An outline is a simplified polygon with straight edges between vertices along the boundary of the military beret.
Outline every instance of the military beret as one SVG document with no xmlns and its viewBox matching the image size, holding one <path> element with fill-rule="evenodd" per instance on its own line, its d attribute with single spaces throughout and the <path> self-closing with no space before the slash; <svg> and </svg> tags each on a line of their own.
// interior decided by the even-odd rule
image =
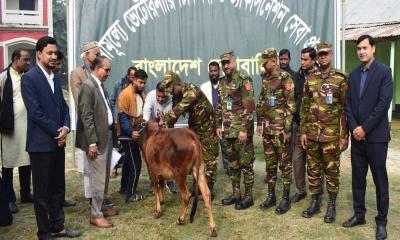
<svg viewBox="0 0 400 240">
<path fill-rule="evenodd" d="M 220 56 L 220 60 L 221 62 L 224 61 L 230 61 L 235 55 L 234 56 L 234 51 L 232 50 L 227 51 L 223 52 Z"/>
<path fill-rule="evenodd" d="M 332 50 L 332 45 L 328 43 L 322 42 L 323 43 L 318 43 L 316 47 L 317 49 L 317 54 L 321 53 L 322 52 L 331 52 Z"/>
<path fill-rule="evenodd" d="M 180 79 L 178 75 L 174 72 L 172 70 L 168 70 L 164 75 L 162 80 L 161 82 L 161 86 L 166 89 L 164 90 L 168 93 L 171 93 L 172 91 L 173 83 L 179 81 L 180 81 Z"/>
<path fill-rule="evenodd" d="M 269 59 L 274 58 L 276 59 L 278 56 L 276 51 L 277 50 L 273 48 L 269 48 L 267 49 L 262 51 L 258 58 L 258 62 L 260 66 L 263 66 Z"/>
<path fill-rule="evenodd" d="M 85 52 L 97 47 L 98 47 L 98 42 L 96 41 L 90 41 L 92 42 L 87 42 L 82 45 L 82 52 Z"/>
</svg>

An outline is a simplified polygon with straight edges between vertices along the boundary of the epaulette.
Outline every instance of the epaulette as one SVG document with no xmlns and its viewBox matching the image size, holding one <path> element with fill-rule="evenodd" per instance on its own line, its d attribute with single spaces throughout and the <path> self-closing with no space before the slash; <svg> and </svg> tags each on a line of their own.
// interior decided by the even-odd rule
<svg viewBox="0 0 400 240">
<path fill-rule="evenodd" d="M 250 78 L 249 76 L 242 72 L 239 72 L 239 77 L 244 80 Z"/>
<path fill-rule="evenodd" d="M 285 71 L 280 70 L 282 71 L 280 71 L 282 79 L 286 80 L 291 77 L 289 73 Z"/>
<path fill-rule="evenodd" d="M 347 76 L 344 72 L 339 69 L 335 68 L 332 68 L 332 71 L 336 74 L 343 76 L 341 77 L 347 78 Z"/>
</svg>

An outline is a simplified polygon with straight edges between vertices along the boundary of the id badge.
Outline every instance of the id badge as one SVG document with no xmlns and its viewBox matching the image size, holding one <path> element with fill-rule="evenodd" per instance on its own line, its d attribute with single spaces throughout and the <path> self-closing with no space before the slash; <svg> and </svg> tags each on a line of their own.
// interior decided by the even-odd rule
<svg viewBox="0 0 400 240">
<path fill-rule="evenodd" d="M 227 100 L 227 109 L 228 111 L 232 111 L 232 99 L 229 97 Z"/>
<path fill-rule="evenodd" d="M 275 96 L 270 96 L 268 99 L 268 104 L 270 107 L 274 107 L 275 106 L 275 102 L 276 98 Z"/>
<path fill-rule="evenodd" d="M 333 104 L 333 94 L 329 91 L 326 96 L 326 103 L 330 105 Z"/>
</svg>

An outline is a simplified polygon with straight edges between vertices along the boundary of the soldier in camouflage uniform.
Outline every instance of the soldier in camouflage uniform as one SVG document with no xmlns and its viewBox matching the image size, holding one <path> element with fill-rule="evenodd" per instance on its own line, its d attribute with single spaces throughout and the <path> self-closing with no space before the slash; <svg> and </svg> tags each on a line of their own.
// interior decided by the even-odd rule
<svg viewBox="0 0 400 240">
<path fill-rule="evenodd" d="M 292 115 L 295 111 L 294 88 L 294 84 L 290 74 L 277 68 L 277 54 L 275 49 L 271 48 L 262 52 L 258 60 L 260 66 L 266 70 L 262 75 L 262 89 L 258 100 L 256 109 L 257 115 L 257 133 L 262 134 L 266 166 L 268 193 L 266 200 L 260 206 L 261 209 L 267 209 L 276 205 L 275 187 L 278 163 L 282 174 L 282 179 L 284 188 L 281 202 L 275 211 L 278 214 L 284 214 L 291 208 L 289 197 L 292 180 L 292 168 L 289 150 L 289 145 L 291 133 Z"/>
<path fill-rule="evenodd" d="M 199 87 L 191 83 L 186 83 L 180 79 L 178 75 L 172 71 L 167 71 L 162 81 L 162 84 L 165 88 L 167 92 L 172 92 L 173 96 L 173 103 L 172 110 L 166 113 L 164 117 L 164 120 L 168 127 L 173 127 L 180 115 L 187 114 L 189 128 L 193 130 L 197 135 L 202 145 L 207 180 L 209 188 L 212 194 L 212 200 L 215 196 L 214 189 L 214 184 L 216 180 L 216 175 L 219 151 L 218 139 L 216 133 L 213 108 Z"/>
<path fill-rule="evenodd" d="M 331 67 L 333 56 L 331 44 L 321 43 L 317 45 L 317 58 L 320 65 L 320 69 L 312 73 L 307 80 L 304 86 L 304 93 L 300 112 L 301 120 L 300 133 L 301 131 L 301 143 L 307 154 L 307 168 L 310 191 L 312 198 L 309 208 L 303 212 L 303 217 L 309 218 L 320 211 L 322 187 L 323 173 L 325 174 L 327 186 L 327 190 L 329 194 L 329 201 L 324 221 L 331 224 L 336 219 L 336 199 L 339 188 L 339 177 L 340 155 L 348 146 L 348 129 L 344 110 L 345 98 L 347 87 L 347 76 L 339 70 Z"/>
<path fill-rule="evenodd" d="M 221 139 L 224 135 L 226 142 L 226 150 L 231 176 L 230 175 L 233 189 L 233 194 L 227 198 L 222 200 L 222 205 L 230 205 L 235 204 L 235 209 L 239 210 L 248 208 L 254 204 L 252 190 L 253 189 L 254 177 L 253 165 L 254 161 L 254 148 L 253 144 L 254 122 L 253 118 L 254 110 L 254 97 L 252 80 L 249 76 L 236 70 L 236 57 L 232 51 L 228 51 L 221 54 L 220 59 L 225 76 L 221 79 L 218 87 L 219 95 L 218 105 L 216 109 L 217 134 Z M 241 198 L 240 185 L 241 173 L 243 173 L 245 189 L 243 198 Z"/>
</svg>

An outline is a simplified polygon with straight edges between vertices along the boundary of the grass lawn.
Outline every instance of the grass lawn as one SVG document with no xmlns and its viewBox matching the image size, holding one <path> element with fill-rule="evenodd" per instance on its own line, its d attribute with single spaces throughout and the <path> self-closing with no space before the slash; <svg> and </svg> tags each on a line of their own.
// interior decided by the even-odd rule
<svg viewBox="0 0 400 240">
<path fill-rule="evenodd" d="M 327 194 L 325 194 L 321 213 L 310 219 L 306 219 L 301 216 L 302 211 L 308 207 L 309 199 L 293 205 L 289 212 L 281 216 L 276 215 L 273 209 L 266 211 L 261 211 L 257 206 L 264 200 L 266 193 L 266 185 L 262 182 L 265 175 L 265 164 L 263 160 L 262 149 L 260 138 L 256 136 L 255 141 L 257 157 L 255 164 L 255 183 L 254 190 L 255 206 L 245 211 L 236 211 L 233 206 L 222 206 L 220 200 L 231 193 L 231 185 L 229 179 L 222 170 L 222 165 L 219 169 L 216 187 L 217 196 L 213 203 L 213 211 L 217 226 L 218 239 L 375 239 L 375 225 L 374 218 L 377 213 L 376 209 L 375 190 L 371 175 L 369 172 L 366 198 L 367 216 L 366 214 L 367 224 L 350 229 L 341 228 L 342 223 L 353 214 L 352 207 L 351 176 L 349 150 L 342 155 L 341 174 L 341 184 L 337 204 L 337 221 L 332 224 L 324 224 L 323 219 L 327 204 Z M 208 217 L 203 202 L 200 200 L 194 223 L 190 224 L 187 216 L 185 225 L 179 226 L 175 224 L 178 214 L 180 199 L 179 195 L 172 195 L 165 191 L 165 203 L 162 207 L 163 215 L 160 219 L 154 219 L 154 197 L 149 195 L 141 202 L 125 204 L 122 197 L 118 192 L 120 178 L 113 179 L 110 184 L 110 197 L 120 210 L 120 215 L 110 218 L 115 225 L 113 229 L 98 229 L 89 224 L 90 210 L 83 196 L 83 182 L 81 174 L 73 170 L 67 170 L 66 175 L 67 191 L 66 196 L 79 201 L 76 207 L 65 208 L 66 226 L 75 229 L 83 230 L 83 239 L 208 239 Z M 392 141 L 390 144 L 389 157 L 387 165 L 389 175 L 390 203 L 388 222 L 388 239 L 398 239 L 400 232 L 400 207 L 399 203 L 400 195 L 400 167 L 398 161 L 400 157 L 400 120 L 393 123 Z M 19 204 L 20 212 L 14 215 L 14 222 L 12 226 L 0 229 L 0 239 L 36 239 L 36 223 L 32 205 L 26 204 Z M 147 171 L 144 167 L 139 185 L 139 191 L 145 194 L 148 184 L 148 176 Z M 279 202 L 283 185 L 278 180 L 277 187 Z M 67 160 L 70 164 L 72 156 L 69 145 L 67 151 Z M 14 180 L 16 192 L 19 192 L 18 181 L 16 177 Z"/>
</svg>

